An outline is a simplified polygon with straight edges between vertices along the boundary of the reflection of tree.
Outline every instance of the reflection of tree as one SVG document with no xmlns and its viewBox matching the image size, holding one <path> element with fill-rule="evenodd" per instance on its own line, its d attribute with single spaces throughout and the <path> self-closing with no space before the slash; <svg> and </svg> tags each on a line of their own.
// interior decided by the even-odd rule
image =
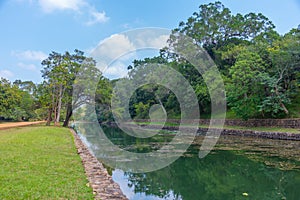
<svg viewBox="0 0 300 200">
<path fill-rule="evenodd" d="M 247 192 L 252 199 L 282 199 L 280 198 L 295 199 L 300 195 L 298 188 L 300 184 L 300 179 L 299 172 L 291 171 L 283 171 L 273 168 L 267 167 L 261 163 L 252 161 L 241 155 L 238 155 L 233 152 L 227 151 L 217 151 L 200 161 L 198 157 L 182 157 L 170 166 L 155 172 L 140 174 L 125 173 L 129 181 L 129 187 L 134 186 L 135 193 L 144 193 L 147 195 L 155 195 L 165 199 L 172 190 L 176 198 L 180 196 L 186 200 L 193 199 L 243 199 L 242 193 Z"/>
<path fill-rule="evenodd" d="M 111 142 L 115 145 L 119 146 L 121 148 L 131 152 L 141 153 L 145 153 L 149 152 L 154 151 L 160 148 L 171 141 L 173 139 L 174 135 L 168 134 L 159 134 L 154 137 L 148 138 L 136 138 L 127 134 L 123 132 L 118 128 L 114 128 L 108 127 L 103 126 L 102 128 L 107 138 L 109 138 Z M 101 146 L 99 145 L 102 141 L 103 142 L 99 136 L 94 129 L 94 126 L 90 126 L 88 125 L 83 129 L 79 130 L 81 134 L 85 137 L 91 146 L 92 147 L 94 147 L 93 151 L 97 152 L 97 146 Z M 160 131 L 163 132 L 165 131 Z"/>
<path fill-rule="evenodd" d="M 251 138 L 233 137 L 227 137 L 221 137 L 215 151 L 214 151 L 202 160 L 197 157 L 199 146 L 193 145 L 185 155 L 169 166 L 160 170 L 154 172 L 142 174 L 124 173 L 128 180 L 128 186 L 134 188 L 135 193 L 142 193 L 159 197 L 169 199 L 168 195 L 173 194 L 172 197 L 185 200 L 206 199 L 244 199 L 243 192 L 249 193 L 249 199 L 298 199 L 300 192 L 298 189 L 300 185 L 300 171 L 296 168 L 293 170 L 279 170 L 282 169 L 292 169 L 277 166 L 284 162 L 293 164 L 297 166 L 300 162 L 290 159 L 290 154 L 292 150 L 297 151 L 297 142 L 293 148 L 289 149 L 285 147 L 294 145 L 285 141 L 277 141 L 263 140 Z M 168 142 L 171 137 L 163 137 L 157 136 L 150 139 L 138 139 L 123 133 L 118 129 L 104 128 L 105 135 L 116 145 L 129 150 L 135 152 L 151 151 L 157 148 L 159 143 Z M 99 148 L 101 142 L 103 142 L 96 133 L 88 129 L 93 126 L 88 125 L 85 132 L 81 132 L 89 143 L 91 148 L 96 155 L 102 152 Z M 277 163 L 277 165 L 265 165 L 266 162 L 273 163 Z M 281 152 L 277 154 L 281 148 Z M 276 152 L 276 157 L 273 152 Z"/>
<path fill-rule="evenodd" d="M 173 135 L 164 135 L 160 134 L 150 138 L 136 138 L 129 135 L 121 131 L 120 129 L 116 128 L 103 127 L 104 132 L 107 137 L 111 140 L 113 144 L 118 146 L 131 152 L 141 153 L 145 153 L 150 152 L 156 150 L 160 148 L 171 141 L 173 139 Z"/>
</svg>

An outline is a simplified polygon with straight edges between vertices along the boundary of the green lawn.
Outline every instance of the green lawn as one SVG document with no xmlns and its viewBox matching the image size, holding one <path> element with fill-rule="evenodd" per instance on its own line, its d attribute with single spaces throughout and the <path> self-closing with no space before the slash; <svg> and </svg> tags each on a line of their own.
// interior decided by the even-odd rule
<svg viewBox="0 0 300 200">
<path fill-rule="evenodd" d="M 68 129 L 64 128 L 37 126 L 18 128 L 0 131 L 0 199 L 89 199 L 93 199 L 92 189 L 87 186 L 88 181 L 85 175 L 81 160 L 77 152 L 73 141 L 73 137 Z"/>
</svg>

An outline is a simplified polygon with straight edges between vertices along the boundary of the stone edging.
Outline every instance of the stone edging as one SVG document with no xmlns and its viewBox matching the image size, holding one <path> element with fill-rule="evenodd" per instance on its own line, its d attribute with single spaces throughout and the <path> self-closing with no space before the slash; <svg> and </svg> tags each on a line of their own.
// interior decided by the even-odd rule
<svg viewBox="0 0 300 200">
<path fill-rule="evenodd" d="M 293 140 L 300 141 L 300 133 L 298 134 L 282 132 L 267 132 L 263 131 L 245 130 L 223 129 L 222 129 L 221 135 L 235 135 L 240 136 L 255 137 L 272 139 L 287 140 Z M 179 126 L 164 126 L 162 129 L 171 131 L 175 131 L 179 130 Z M 197 135 L 204 135 L 208 130 L 208 128 L 201 128 L 199 127 L 197 131 Z M 162 126 L 154 125 L 147 125 L 147 128 L 154 129 L 161 129 L 161 127 Z M 187 130 L 187 131 L 191 128 L 182 126 L 183 130 Z M 210 130 L 219 130 L 213 128 Z M 129 123 L 127 126 L 131 126 Z"/>
<path fill-rule="evenodd" d="M 283 132 L 269 132 L 261 131 L 243 130 L 237 130 L 227 129 L 223 129 L 221 134 L 224 135 L 232 135 L 250 137 L 255 137 L 271 139 L 286 140 L 291 140 L 300 141 L 300 134 L 289 133 Z M 198 133 L 205 132 L 207 132 L 208 128 L 199 128 L 198 131 Z"/>
<path fill-rule="evenodd" d="M 291 128 L 300 128 L 300 118 L 292 118 L 288 119 L 250 119 L 246 121 L 238 119 L 225 119 L 225 123 L 224 125 L 230 126 L 234 126 L 255 127 L 270 127 Z M 224 120 L 220 119 L 199 119 L 199 124 L 204 125 L 209 125 L 211 120 L 215 121 L 216 122 L 221 122 Z M 178 124 L 180 124 L 181 120 L 179 119 L 167 119 L 167 122 Z M 136 119 L 133 121 L 140 122 L 148 122 L 151 120 L 147 119 Z M 157 119 L 154 121 L 161 122 L 165 122 L 165 120 L 161 120 Z M 189 120 L 182 120 L 186 123 L 189 123 Z"/>
<path fill-rule="evenodd" d="M 119 185 L 113 181 L 112 177 L 109 175 L 107 171 L 103 166 L 97 159 L 88 149 L 84 143 L 82 142 L 80 138 L 73 129 L 70 129 L 74 137 L 75 144 L 78 152 L 82 160 L 83 165 L 85 169 L 85 172 L 88 178 L 89 182 L 89 184 L 92 188 L 95 195 L 95 199 L 108 200 L 126 200 L 128 199 L 122 192 Z"/>
</svg>

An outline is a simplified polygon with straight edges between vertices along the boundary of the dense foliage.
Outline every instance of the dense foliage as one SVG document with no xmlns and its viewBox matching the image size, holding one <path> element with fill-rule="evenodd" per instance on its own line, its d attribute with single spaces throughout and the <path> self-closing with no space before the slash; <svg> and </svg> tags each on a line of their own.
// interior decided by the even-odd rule
<svg viewBox="0 0 300 200">
<path fill-rule="evenodd" d="M 27 120 L 31 118 L 36 118 L 36 113 L 34 112 L 35 108 L 35 93 L 34 95 L 35 88 L 35 84 L 30 81 L 23 82 L 19 80 L 17 80 L 13 83 L 1 77 L 0 84 L 0 116 L 3 118 L 13 120 Z"/>
<path fill-rule="evenodd" d="M 229 9 L 224 7 L 221 2 L 216 2 L 205 5 L 201 5 L 198 12 L 196 12 L 185 22 L 180 22 L 178 28 L 174 29 L 169 41 L 169 46 L 161 50 L 160 56 L 132 62 L 134 66 L 130 66 L 130 74 L 129 79 L 136 79 L 135 75 L 147 68 L 155 63 L 168 65 L 181 73 L 191 84 L 198 98 L 199 106 L 202 114 L 209 116 L 211 104 L 210 95 L 202 76 L 192 65 L 183 58 L 171 52 L 172 48 L 176 43 L 177 35 L 182 33 L 192 38 L 195 44 L 205 49 L 216 64 L 223 77 L 226 89 L 227 103 L 229 111 L 233 112 L 233 117 L 245 119 L 254 118 L 267 118 L 290 117 L 299 116 L 299 106 L 294 106 L 299 103 L 300 63 L 300 29 L 293 29 L 288 33 L 282 36 L 274 30 L 275 26 L 268 18 L 261 14 L 250 13 L 243 16 L 242 14 L 232 15 Z M 132 98 L 131 115 L 137 118 L 148 118 L 147 114 L 152 105 L 159 103 L 158 95 L 159 87 L 155 86 L 151 88 L 148 86 L 142 86 L 135 94 Z M 178 117 L 180 114 L 179 106 L 173 93 L 169 91 L 164 96 L 161 103 L 166 108 L 170 118 Z"/>
</svg>

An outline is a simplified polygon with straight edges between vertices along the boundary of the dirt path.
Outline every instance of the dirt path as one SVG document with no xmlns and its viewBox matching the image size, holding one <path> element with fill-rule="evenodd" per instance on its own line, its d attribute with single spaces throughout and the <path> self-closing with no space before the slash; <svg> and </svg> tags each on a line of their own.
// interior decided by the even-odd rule
<svg viewBox="0 0 300 200">
<path fill-rule="evenodd" d="M 38 124 L 45 123 L 45 121 L 36 121 L 34 122 L 12 122 L 0 124 L 0 130 L 7 129 L 11 128 L 20 127 L 28 126 Z"/>
</svg>

